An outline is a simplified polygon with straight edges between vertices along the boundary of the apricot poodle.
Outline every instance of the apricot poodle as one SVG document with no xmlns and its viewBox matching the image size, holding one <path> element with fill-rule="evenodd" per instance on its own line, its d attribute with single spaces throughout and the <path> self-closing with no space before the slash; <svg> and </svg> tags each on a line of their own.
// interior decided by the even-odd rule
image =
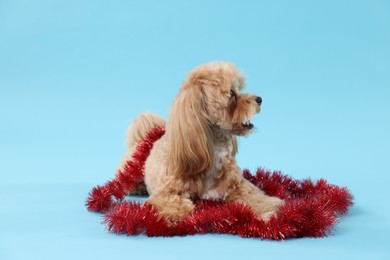
<svg viewBox="0 0 390 260">
<path fill-rule="evenodd" d="M 204 199 L 243 203 L 249 206 L 257 217 L 267 221 L 272 215 L 276 214 L 283 201 L 278 198 L 268 196 L 247 180 L 243 178 L 242 173 L 236 162 L 235 156 L 237 152 L 237 136 L 246 136 L 251 133 L 254 126 L 250 121 L 255 114 L 260 112 L 262 100 L 258 95 L 240 93 L 244 88 L 244 78 L 233 64 L 224 62 L 214 62 L 197 67 L 189 73 L 172 105 L 168 122 L 155 115 L 144 113 L 130 125 L 128 132 L 128 149 L 118 168 L 122 171 L 126 161 L 130 159 L 139 141 L 145 137 L 146 133 L 156 126 L 166 127 L 166 133 L 155 143 L 145 164 L 145 174 L 144 181 L 137 186 L 136 192 L 150 195 L 147 200 L 157 211 L 159 215 L 165 217 L 169 223 L 173 225 L 190 214 L 194 208 L 193 200 L 197 198 Z"/>
</svg>

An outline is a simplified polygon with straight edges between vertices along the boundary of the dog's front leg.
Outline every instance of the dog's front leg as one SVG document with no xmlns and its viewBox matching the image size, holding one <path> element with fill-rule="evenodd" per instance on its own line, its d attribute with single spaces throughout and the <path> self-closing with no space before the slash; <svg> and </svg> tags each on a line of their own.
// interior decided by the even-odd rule
<svg viewBox="0 0 390 260">
<path fill-rule="evenodd" d="M 191 213 L 195 207 L 193 203 L 190 199 L 183 195 L 174 194 L 165 192 L 156 192 L 151 195 L 146 202 L 152 205 L 159 215 L 163 217 L 167 220 L 168 224 L 173 225 L 177 223 Z"/>
<path fill-rule="evenodd" d="M 279 207 L 283 204 L 283 200 L 279 199 L 279 198 L 266 195 L 266 194 L 246 179 L 242 178 L 236 182 L 238 183 L 233 184 L 233 188 L 229 194 L 226 199 L 228 201 L 241 203 L 247 205 L 252 209 L 256 216 L 260 218 L 265 221 L 268 221 L 272 216 L 277 214 Z"/>
</svg>

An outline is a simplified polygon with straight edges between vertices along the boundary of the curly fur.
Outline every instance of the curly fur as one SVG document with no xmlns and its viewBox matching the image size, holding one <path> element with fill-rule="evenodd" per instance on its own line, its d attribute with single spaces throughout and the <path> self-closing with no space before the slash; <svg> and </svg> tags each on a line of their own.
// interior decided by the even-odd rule
<svg viewBox="0 0 390 260">
<path fill-rule="evenodd" d="M 173 103 L 170 113 L 170 118 L 166 125 L 164 120 L 157 116 L 145 113 L 132 123 L 128 132 L 128 149 L 118 168 L 123 169 L 126 161 L 130 158 L 137 144 L 146 134 L 150 129 L 156 126 L 166 126 L 166 133 L 155 144 L 145 164 L 145 181 L 137 186 L 136 193 L 147 193 L 151 196 L 146 200 L 156 209 L 159 214 L 167 219 L 169 223 L 174 224 L 192 212 L 194 208 L 193 200 L 197 198 L 216 200 L 233 201 L 248 205 L 259 218 L 267 220 L 276 213 L 283 201 L 278 198 L 268 196 L 251 183 L 242 177 L 242 173 L 236 162 L 237 145 L 236 136 L 247 136 L 251 131 L 253 126 L 249 121 L 256 113 L 260 112 L 261 98 L 251 94 L 241 94 L 244 87 L 244 78 L 232 63 L 214 62 L 197 67 L 189 73 Z"/>
</svg>

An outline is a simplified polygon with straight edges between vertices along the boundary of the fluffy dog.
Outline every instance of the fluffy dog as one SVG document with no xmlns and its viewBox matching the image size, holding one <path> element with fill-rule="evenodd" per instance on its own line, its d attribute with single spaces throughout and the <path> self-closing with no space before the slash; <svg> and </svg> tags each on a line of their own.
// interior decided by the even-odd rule
<svg viewBox="0 0 390 260">
<path fill-rule="evenodd" d="M 249 206 L 257 217 L 266 221 L 277 212 L 283 200 L 265 195 L 261 190 L 242 177 L 241 171 L 236 162 L 235 156 L 237 152 L 237 136 L 247 136 L 254 127 L 250 121 L 253 116 L 260 111 L 262 101 L 261 97 L 251 94 L 241 94 L 244 87 L 244 78 L 232 63 L 214 62 L 197 67 L 189 73 L 172 105 L 169 121 L 165 124 L 164 120 L 157 116 L 145 113 L 132 123 L 128 132 L 128 149 L 118 169 L 122 171 L 126 161 L 130 159 L 139 141 L 143 139 L 148 131 L 157 126 L 166 127 L 166 133 L 155 143 L 145 164 L 145 180 L 137 186 L 136 192 L 149 194 L 147 201 L 156 209 L 159 215 L 165 217 L 170 224 L 174 224 L 190 214 L 194 208 L 193 200 L 197 198 L 241 203 Z"/>
</svg>

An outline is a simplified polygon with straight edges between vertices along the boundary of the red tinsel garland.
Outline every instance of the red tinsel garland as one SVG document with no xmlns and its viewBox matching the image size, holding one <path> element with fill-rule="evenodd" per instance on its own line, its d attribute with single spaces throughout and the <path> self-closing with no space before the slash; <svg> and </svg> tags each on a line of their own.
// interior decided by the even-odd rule
<svg viewBox="0 0 390 260">
<path fill-rule="evenodd" d="M 113 197 L 115 197 L 117 201 L 122 201 L 127 194 L 144 178 L 144 165 L 146 160 L 149 155 L 155 141 L 159 139 L 165 133 L 165 129 L 158 127 L 151 130 L 146 136 L 144 140 L 140 141 L 133 155 L 131 160 L 127 161 L 123 171 L 119 171 L 114 179 L 108 182 L 103 186 L 94 187 L 90 193 L 86 203 L 88 210 L 94 212 L 99 212 L 103 213 L 107 211 L 112 207 L 113 201 Z"/>
<path fill-rule="evenodd" d="M 267 222 L 257 219 L 249 207 L 241 204 L 201 200 L 196 201 L 196 206 L 193 213 L 175 226 L 169 226 L 164 218 L 160 218 L 152 206 L 146 203 L 142 205 L 134 202 L 123 201 L 124 198 L 144 176 L 144 164 L 152 148 L 154 141 L 158 140 L 164 133 L 164 128 L 153 128 L 138 146 L 130 162 L 128 161 L 124 171 L 118 173 L 115 179 L 108 182 L 103 186 L 98 186 L 92 189 L 86 203 L 89 211 L 106 213 L 104 221 L 109 231 L 130 235 L 145 234 L 149 236 L 180 236 L 209 233 L 234 234 L 244 237 L 255 237 L 263 239 L 272 239 L 277 240 L 289 238 L 308 237 L 323 237 L 330 233 L 337 221 L 338 214 L 345 214 L 351 206 L 353 197 L 346 188 L 342 188 L 329 184 L 324 179 L 314 182 L 310 180 L 299 181 L 277 172 L 271 172 L 259 168 L 254 176 L 248 170 L 244 170 L 243 176 L 269 195 L 276 196 L 286 201 L 277 216 L 273 217 Z"/>
</svg>

